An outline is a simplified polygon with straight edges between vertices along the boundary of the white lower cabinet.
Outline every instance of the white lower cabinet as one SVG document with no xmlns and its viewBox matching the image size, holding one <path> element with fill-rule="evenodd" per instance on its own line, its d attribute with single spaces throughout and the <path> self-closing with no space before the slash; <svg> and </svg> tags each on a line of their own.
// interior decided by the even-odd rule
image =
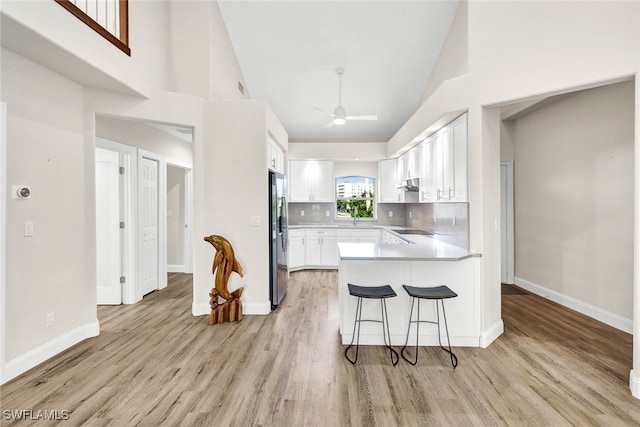
<svg viewBox="0 0 640 427">
<path fill-rule="evenodd" d="M 289 231 L 288 266 L 290 270 L 299 269 L 305 266 L 305 229 L 294 229 Z"/>
<path fill-rule="evenodd" d="M 380 229 L 338 229 L 337 232 L 337 243 L 379 243 L 380 239 Z"/>
<path fill-rule="evenodd" d="M 297 228 L 289 230 L 289 270 L 321 268 L 333 269 L 338 267 L 339 262 L 338 243 L 379 243 L 381 239 L 381 229 L 327 228 L 317 228 Z"/>
<path fill-rule="evenodd" d="M 306 230 L 306 241 L 305 256 L 306 254 L 305 265 L 308 267 L 320 267 L 337 266 L 338 262 L 336 238 L 336 229 L 312 229 L 310 228 Z"/>
</svg>

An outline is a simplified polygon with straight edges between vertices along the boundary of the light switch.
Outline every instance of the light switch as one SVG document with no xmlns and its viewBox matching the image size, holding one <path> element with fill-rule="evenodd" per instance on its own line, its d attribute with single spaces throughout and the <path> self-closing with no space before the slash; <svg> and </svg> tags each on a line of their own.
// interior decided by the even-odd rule
<svg viewBox="0 0 640 427">
<path fill-rule="evenodd" d="M 34 232 L 34 223 L 30 221 L 28 221 L 24 223 L 24 236 L 27 237 L 33 236 Z"/>
<path fill-rule="evenodd" d="M 168 218 L 172 218 L 173 216 L 173 211 L 168 210 L 167 212 L 167 216 Z"/>
</svg>

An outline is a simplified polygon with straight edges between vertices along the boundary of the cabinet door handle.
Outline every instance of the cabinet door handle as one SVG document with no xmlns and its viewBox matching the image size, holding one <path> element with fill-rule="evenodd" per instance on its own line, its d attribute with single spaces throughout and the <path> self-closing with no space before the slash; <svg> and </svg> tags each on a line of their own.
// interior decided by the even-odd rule
<svg viewBox="0 0 640 427">
<path fill-rule="evenodd" d="M 437 200 L 440 200 L 441 196 L 440 197 L 441 193 L 441 189 L 438 188 L 437 191 Z"/>
<path fill-rule="evenodd" d="M 449 199 L 452 199 L 453 198 L 452 194 L 453 188 L 451 187 L 449 187 Z"/>
</svg>

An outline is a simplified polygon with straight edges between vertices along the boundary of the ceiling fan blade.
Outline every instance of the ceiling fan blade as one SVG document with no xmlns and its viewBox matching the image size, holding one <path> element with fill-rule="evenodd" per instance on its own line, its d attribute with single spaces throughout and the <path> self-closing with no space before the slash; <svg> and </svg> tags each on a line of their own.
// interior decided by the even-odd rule
<svg viewBox="0 0 640 427">
<path fill-rule="evenodd" d="M 376 115 L 357 115 L 355 116 L 346 116 L 345 118 L 348 120 L 378 120 L 378 116 Z"/>
<path fill-rule="evenodd" d="M 318 107 L 313 106 L 310 108 L 312 108 L 318 111 L 326 114 L 331 117 L 336 117 L 335 114 L 332 113 L 326 110 L 322 109 Z"/>
</svg>

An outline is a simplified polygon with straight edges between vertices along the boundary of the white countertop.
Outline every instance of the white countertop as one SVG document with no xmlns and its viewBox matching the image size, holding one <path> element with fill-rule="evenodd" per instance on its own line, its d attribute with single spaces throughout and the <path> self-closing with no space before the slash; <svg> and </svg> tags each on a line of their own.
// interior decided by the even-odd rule
<svg viewBox="0 0 640 427">
<path fill-rule="evenodd" d="M 416 244 L 386 244 L 364 243 L 338 243 L 339 256 L 341 260 L 419 260 L 447 260 L 456 261 L 472 257 L 478 257 L 482 254 L 470 252 L 466 249 L 455 246 L 447 243 L 439 236 L 407 235 L 406 237 Z"/>
</svg>

